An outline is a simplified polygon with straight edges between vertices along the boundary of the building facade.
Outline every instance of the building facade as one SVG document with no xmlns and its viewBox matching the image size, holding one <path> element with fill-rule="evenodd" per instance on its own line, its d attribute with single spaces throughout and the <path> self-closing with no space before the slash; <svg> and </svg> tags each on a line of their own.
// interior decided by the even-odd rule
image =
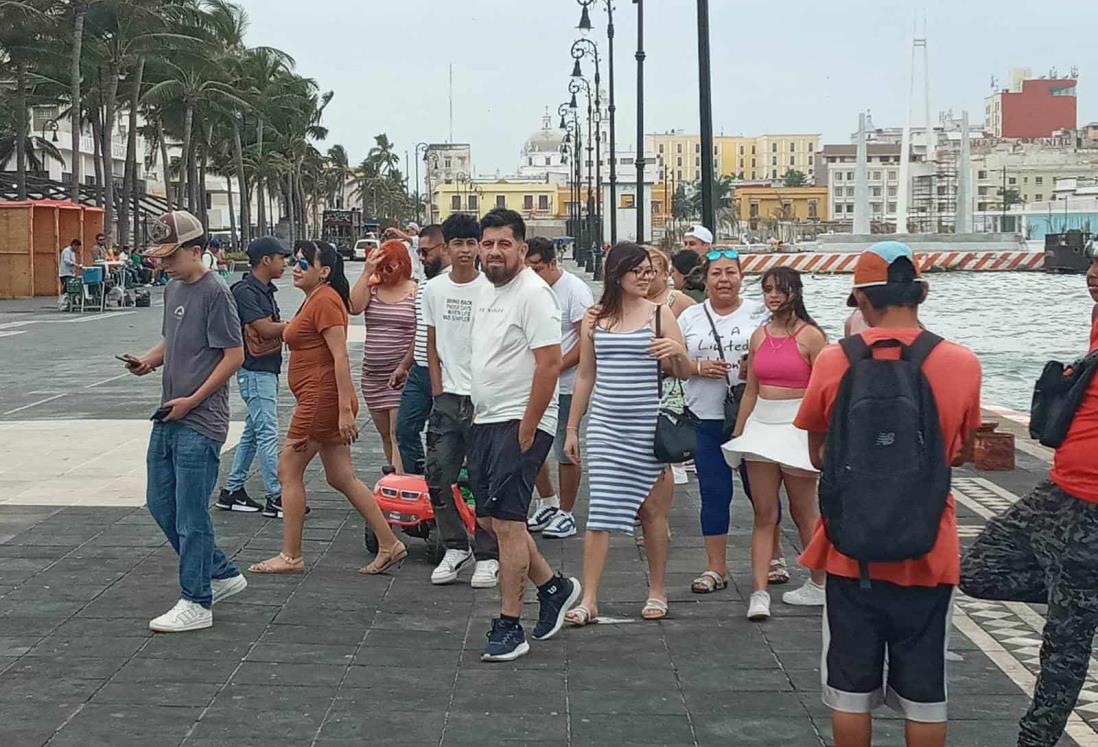
<svg viewBox="0 0 1098 747">
<path fill-rule="evenodd" d="M 747 185 L 735 188 L 732 198 L 736 216 L 741 223 L 751 230 L 757 230 L 772 221 L 828 221 L 828 188 L 823 186 L 785 187 L 765 185 Z"/>
<path fill-rule="evenodd" d="M 1060 130 L 1074 130 L 1077 124 L 1077 79 L 1074 74 L 1066 78 L 1056 76 L 1054 72 L 1047 77 L 1033 78 L 1030 69 L 1013 69 L 1011 73 L 1011 83 L 1009 88 L 995 91 L 985 99 L 985 112 L 987 126 L 993 136 L 999 138 L 1045 138 Z"/>
<path fill-rule="evenodd" d="M 789 170 L 800 171 L 811 182 L 815 174 L 815 158 L 820 146 L 820 136 L 816 134 L 768 134 L 753 137 L 714 135 L 714 154 L 715 168 L 719 176 L 730 176 L 745 181 L 782 180 Z M 698 181 L 701 174 L 701 148 L 700 135 L 674 131 L 664 133 L 650 134 L 645 137 L 646 150 L 654 153 L 659 171 L 658 180 L 685 184 Z"/>
</svg>

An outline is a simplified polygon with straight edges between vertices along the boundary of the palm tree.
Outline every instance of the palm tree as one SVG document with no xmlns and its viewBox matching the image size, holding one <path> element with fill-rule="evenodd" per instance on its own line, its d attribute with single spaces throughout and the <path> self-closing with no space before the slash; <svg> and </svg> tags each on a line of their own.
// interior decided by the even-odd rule
<svg viewBox="0 0 1098 747">
<path fill-rule="evenodd" d="M 385 174 L 396 167 L 399 163 L 399 156 L 394 152 L 392 144 L 384 132 L 375 136 L 375 141 L 376 145 L 369 150 L 367 158 L 377 167 L 378 174 Z"/>
<path fill-rule="evenodd" d="M 42 45 L 44 25 L 49 21 L 44 0 L 3 0 L 0 4 L 0 62 L 14 70 L 14 95 L 11 102 L 14 130 L 14 148 L 16 160 L 18 199 L 27 199 L 27 171 L 28 141 L 30 137 L 28 109 L 32 95 L 31 82 L 32 73 L 44 50 Z"/>
<path fill-rule="evenodd" d="M 339 204 L 344 207 L 346 203 L 346 183 L 352 172 L 349 166 L 349 157 L 344 146 L 337 144 L 328 149 L 327 154 L 328 176 L 327 180 L 328 184 L 327 194 L 330 202 L 335 202 L 334 198 L 337 193 L 340 197 Z"/>
</svg>

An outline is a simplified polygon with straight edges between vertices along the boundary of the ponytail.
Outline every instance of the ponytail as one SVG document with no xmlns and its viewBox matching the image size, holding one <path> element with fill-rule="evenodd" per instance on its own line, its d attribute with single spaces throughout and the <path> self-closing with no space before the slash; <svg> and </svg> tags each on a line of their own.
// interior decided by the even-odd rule
<svg viewBox="0 0 1098 747">
<path fill-rule="evenodd" d="M 318 264 L 324 267 L 328 267 L 330 271 L 327 282 L 339 295 L 348 311 L 350 311 L 350 284 L 345 274 L 343 258 L 333 246 L 327 242 L 319 241 L 297 240 L 294 245 L 294 253 L 301 253 L 310 264 Z"/>
</svg>

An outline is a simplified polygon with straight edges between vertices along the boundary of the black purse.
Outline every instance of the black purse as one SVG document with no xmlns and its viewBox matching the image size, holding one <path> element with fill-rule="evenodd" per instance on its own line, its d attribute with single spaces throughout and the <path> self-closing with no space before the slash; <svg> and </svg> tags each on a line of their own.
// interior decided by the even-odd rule
<svg viewBox="0 0 1098 747">
<path fill-rule="evenodd" d="M 663 384 L 664 377 L 662 363 L 657 360 L 657 394 L 661 404 L 658 411 L 653 447 L 653 454 L 657 461 L 664 463 L 678 463 L 693 460 L 697 446 L 696 428 L 699 420 L 687 407 L 680 413 L 662 404 Z M 661 337 L 660 322 L 663 308 L 657 308 L 655 332 L 657 338 Z"/>
<path fill-rule="evenodd" d="M 1081 403 L 1098 367 L 1098 352 L 1094 352 L 1067 367 L 1059 361 L 1048 361 L 1035 385 L 1031 403 L 1029 431 L 1030 436 L 1049 448 L 1058 448 L 1066 437 L 1076 411 Z"/>
<path fill-rule="evenodd" d="M 740 405 L 747 385 L 742 382 L 733 385 L 726 375 L 727 389 L 723 404 L 724 415 L 722 431 L 723 440 L 730 439 L 735 428 L 739 413 Z M 703 304 L 703 310 L 711 327 L 712 332 L 721 360 L 726 362 L 722 338 L 718 332 L 714 321 L 707 307 Z"/>
</svg>

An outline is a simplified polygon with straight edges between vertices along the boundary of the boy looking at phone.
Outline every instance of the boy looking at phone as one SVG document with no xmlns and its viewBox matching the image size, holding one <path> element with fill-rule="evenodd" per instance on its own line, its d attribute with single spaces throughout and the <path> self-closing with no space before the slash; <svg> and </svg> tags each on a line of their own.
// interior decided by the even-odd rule
<svg viewBox="0 0 1098 747">
<path fill-rule="evenodd" d="M 147 455 L 147 504 L 153 517 L 179 556 L 180 599 L 171 610 L 149 622 L 149 628 L 158 632 L 181 632 L 212 627 L 211 605 L 246 588 L 246 580 L 215 543 L 207 504 L 217 478 L 221 450 L 229 430 L 228 381 L 245 360 L 241 329 L 235 302 L 225 282 L 201 263 L 207 235 L 198 218 L 183 210 L 162 215 L 149 229 L 156 245 L 145 255 L 158 259 L 171 281 L 166 288 L 161 342 L 141 356 L 121 356 L 130 372 L 141 377 L 162 366 L 162 401 L 154 419 Z"/>
</svg>

